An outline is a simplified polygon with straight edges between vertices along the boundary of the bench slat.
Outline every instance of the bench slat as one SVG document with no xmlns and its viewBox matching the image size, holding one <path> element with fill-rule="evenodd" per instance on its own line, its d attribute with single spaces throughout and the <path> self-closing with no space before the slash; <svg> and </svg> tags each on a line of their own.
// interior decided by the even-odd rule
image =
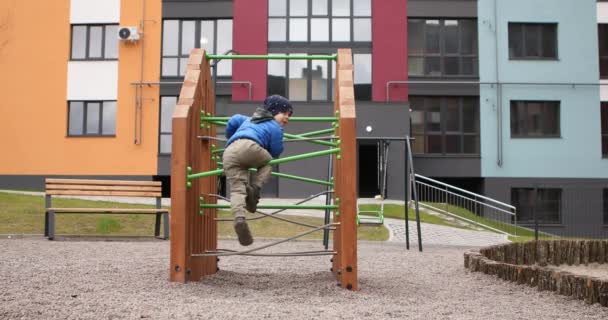
<svg viewBox="0 0 608 320">
<path fill-rule="evenodd" d="M 163 189 L 159 186 L 137 186 L 119 185 L 115 186 L 105 185 L 92 185 L 70 184 L 47 184 L 46 187 L 47 190 L 91 190 L 104 191 L 108 190 L 117 191 L 132 191 L 136 192 L 141 191 L 161 192 Z"/>
<path fill-rule="evenodd" d="M 116 196 L 139 197 L 161 197 L 163 193 L 159 192 L 140 192 L 118 191 L 89 191 L 67 190 L 46 190 L 46 195 L 71 195 L 94 196 Z"/>
<path fill-rule="evenodd" d="M 145 186 L 161 186 L 163 182 L 159 181 L 137 181 L 115 180 L 103 180 L 81 179 L 65 179 L 47 178 L 45 180 L 46 184 L 78 184 L 101 185 L 122 185 Z"/>
<path fill-rule="evenodd" d="M 57 213 L 63 212 L 86 213 L 145 213 L 159 213 L 168 212 L 168 209 L 148 209 L 126 208 L 48 208 L 47 211 L 54 211 Z"/>
</svg>

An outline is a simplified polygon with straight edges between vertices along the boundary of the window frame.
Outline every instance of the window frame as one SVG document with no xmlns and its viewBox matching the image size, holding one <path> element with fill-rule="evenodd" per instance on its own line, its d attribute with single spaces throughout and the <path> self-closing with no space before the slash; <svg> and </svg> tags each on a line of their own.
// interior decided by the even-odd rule
<svg viewBox="0 0 608 320">
<path fill-rule="evenodd" d="M 106 58 L 105 46 L 106 44 L 106 27 L 110 26 L 114 26 L 119 27 L 119 24 L 114 23 L 102 24 L 96 23 L 98 24 L 70 24 L 70 61 L 117 61 L 118 59 L 119 47 L 117 43 L 116 57 L 117 58 Z M 73 58 L 74 36 L 74 27 L 86 27 L 85 48 L 85 58 Z M 101 57 L 90 58 L 90 31 L 91 27 L 102 27 L 101 48 Z M 118 36 L 117 34 L 115 39 L 118 44 Z"/>
<path fill-rule="evenodd" d="M 537 61 L 559 61 L 559 24 L 556 22 L 513 22 L 509 21 L 507 29 L 507 43 L 509 58 L 510 61 L 524 61 L 528 60 Z M 532 56 L 527 54 L 526 41 L 526 26 L 545 26 L 544 25 L 555 26 L 555 57 L 545 57 L 541 54 L 538 56 Z M 522 35 L 520 40 L 522 41 L 522 48 L 523 56 L 519 57 L 512 54 L 511 45 L 511 26 L 521 25 L 522 29 Z M 537 40 L 537 44 L 540 52 L 544 51 L 542 45 L 544 37 L 544 33 L 539 31 L 539 36 Z"/>
<path fill-rule="evenodd" d="M 600 79 L 608 79 L 608 23 L 598 23 L 598 49 L 599 63 Z M 602 56 L 602 43 L 605 48 L 606 52 Z M 602 60 L 606 61 L 605 68 L 606 69 L 602 68 Z"/>
<path fill-rule="evenodd" d="M 538 199 L 539 193 L 538 191 L 545 190 L 556 190 L 559 192 L 558 205 L 558 210 L 557 215 L 558 219 L 555 221 L 546 221 L 539 218 L 538 223 L 539 225 L 558 226 L 563 224 L 563 188 L 536 188 L 527 186 L 529 187 L 511 187 L 511 202 L 517 209 L 517 213 L 516 218 L 518 223 L 522 225 L 535 225 L 534 216 L 533 216 L 528 220 L 523 220 L 520 214 L 523 211 L 522 206 L 519 202 L 519 199 L 515 198 L 516 190 L 527 190 L 533 193 L 537 190 L 536 195 L 538 201 L 537 204 L 537 211 L 539 206 L 542 206 L 542 201 L 546 201 L 548 200 Z M 534 204 L 531 204 L 530 209 L 534 211 Z M 533 196 L 528 195 L 529 200 L 533 198 Z M 524 207 L 527 208 L 528 206 Z"/>
<path fill-rule="evenodd" d="M 424 99 L 422 110 L 418 110 L 417 107 L 413 107 L 411 112 L 422 111 L 422 133 L 413 131 L 413 127 L 410 120 L 410 136 L 421 139 L 423 146 L 423 152 L 418 152 L 413 149 L 412 152 L 415 156 L 429 156 L 448 157 L 452 156 L 465 157 L 479 157 L 481 153 L 480 122 L 480 105 L 478 97 L 474 96 L 410 96 L 410 101 L 418 99 Z M 476 102 L 476 115 L 477 121 L 476 128 L 476 132 L 465 132 L 464 126 L 465 118 L 470 115 L 465 114 L 465 99 L 470 99 Z M 459 131 L 451 131 L 447 130 L 448 99 L 454 99 L 458 99 L 459 127 Z M 428 129 L 429 123 L 426 119 L 429 119 L 428 113 L 431 106 L 431 99 L 439 99 L 440 116 L 439 129 L 438 131 Z M 460 151 L 457 153 L 447 153 L 447 136 L 459 136 L 460 144 Z M 441 153 L 430 153 L 428 150 L 428 136 L 441 137 Z M 476 153 L 465 153 L 465 137 L 471 137 L 476 138 Z"/>
<path fill-rule="evenodd" d="M 601 144 L 602 158 L 604 159 L 608 159 L 608 102 L 606 101 L 601 101 L 600 104 L 600 124 Z M 606 149 L 604 149 L 604 140 L 606 140 Z M 606 126 L 603 125 L 606 124 Z"/>
<path fill-rule="evenodd" d="M 606 188 L 602 189 L 603 193 L 602 192 L 603 200 L 603 222 L 604 226 L 608 226 L 608 188 Z"/>
<path fill-rule="evenodd" d="M 509 114 L 510 122 L 510 133 L 512 139 L 561 139 L 561 101 L 557 100 L 510 100 L 510 116 Z M 513 134 L 513 114 L 514 116 L 513 108 L 517 106 L 517 103 L 524 103 L 527 111 L 528 109 L 528 103 L 542 103 L 542 107 L 543 109 L 540 114 L 545 116 L 546 112 L 546 108 L 550 108 L 549 104 L 555 103 L 557 108 L 557 114 L 556 118 L 557 124 L 557 134 L 548 134 L 532 135 L 528 133 L 524 134 Z M 528 123 L 530 122 L 529 113 L 526 113 L 526 128 L 529 127 Z M 541 128 L 544 127 L 545 117 L 541 118 L 542 122 L 540 126 Z"/>
<path fill-rule="evenodd" d="M 209 54 L 217 54 L 218 42 L 218 22 L 221 20 L 229 20 L 234 28 L 234 19 L 230 18 L 162 18 L 161 43 L 161 58 L 160 56 L 161 66 L 160 73 L 161 79 L 181 79 L 186 75 L 180 75 L 181 71 L 181 60 L 189 57 L 190 52 L 184 53 L 181 52 L 182 48 L 183 26 L 184 22 L 194 22 L 195 27 L 194 30 L 194 48 L 201 48 L 200 41 L 196 41 L 201 38 L 201 26 L 202 22 L 207 21 L 213 22 L 213 45 L 214 51 Z M 165 37 L 164 30 L 166 21 L 177 21 L 178 23 L 177 43 L 178 55 L 164 55 Z M 176 75 L 163 75 L 163 64 L 164 59 L 177 59 L 177 71 Z M 218 78 L 231 79 L 233 70 L 231 70 L 230 75 L 218 75 Z M 234 37 L 234 32 L 231 36 Z"/>
<path fill-rule="evenodd" d="M 116 107 L 116 112 L 118 112 L 118 107 L 117 100 L 67 100 L 67 126 L 66 137 L 117 137 L 116 130 L 117 129 L 116 122 L 117 118 L 115 115 L 114 134 L 103 134 L 103 125 L 104 121 L 103 116 L 104 103 L 114 103 Z M 70 120 L 71 104 L 76 102 L 77 103 L 83 103 L 82 134 L 70 134 L 70 127 L 71 123 Z M 98 134 L 88 134 L 87 132 L 88 108 L 88 104 L 98 103 L 100 107 L 99 112 Z"/>
<path fill-rule="evenodd" d="M 479 46 L 477 22 L 477 18 L 455 18 L 433 17 L 413 17 L 407 19 L 408 27 L 408 76 L 412 78 L 420 77 L 437 78 L 479 78 Z M 457 20 L 459 23 L 458 36 L 458 45 L 459 49 L 457 54 L 453 53 L 446 53 L 445 45 L 446 37 L 445 20 Z M 439 53 L 426 53 L 426 40 L 427 39 L 426 24 L 427 20 L 438 20 L 440 28 L 439 31 Z M 410 21 L 423 21 L 425 25 L 422 36 L 422 53 L 413 53 L 409 48 L 409 44 L 410 30 L 409 25 Z M 475 42 L 475 52 L 471 54 L 465 54 L 461 52 L 462 48 L 463 33 L 460 27 L 460 21 L 471 21 L 476 27 L 476 33 L 472 35 Z M 435 75 L 426 74 L 425 69 L 427 58 L 439 58 L 440 62 L 440 75 Z M 459 74 L 446 74 L 445 62 L 446 58 L 459 58 Z M 414 74 L 410 73 L 412 68 L 409 67 L 409 61 L 416 58 L 422 58 L 422 74 Z M 466 74 L 462 73 L 463 65 L 463 58 L 469 58 L 473 60 L 473 74 Z"/>
<path fill-rule="evenodd" d="M 271 19 L 285 19 L 285 41 L 272 41 L 268 40 L 268 48 L 299 47 L 307 48 L 311 46 L 320 45 L 341 47 L 346 44 L 357 46 L 371 47 L 373 39 L 373 23 L 372 18 L 373 12 L 373 6 L 370 0 L 370 15 L 354 15 L 354 0 L 349 0 L 349 15 L 345 16 L 333 16 L 332 0 L 327 0 L 327 15 L 313 14 L 313 0 L 303 0 L 307 2 L 307 15 L 290 16 L 290 0 L 286 0 L 286 9 L 285 16 L 274 15 L 268 14 L 267 18 L 270 23 Z M 290 41 L 290 19 L 306 19 L 307 23 L 307 41 Z M 312 41 L 311 19 L 324 19 L 328 19 L 328 41 Z M 333 19 L 349 19 L 349 40 L 333 41 Z M 356 19 L 370 19 L 370 39 L 363 41 L 356 41 L 354 31 L 354 23 Z M 266 0 L 269 6 L 271 0 Z"/>
</svg>

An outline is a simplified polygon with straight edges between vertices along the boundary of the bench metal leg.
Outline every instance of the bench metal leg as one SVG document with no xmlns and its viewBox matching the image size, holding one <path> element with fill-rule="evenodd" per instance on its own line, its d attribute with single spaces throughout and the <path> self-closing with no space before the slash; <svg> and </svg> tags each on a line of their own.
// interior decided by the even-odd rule
<svg viewBox="0 0 608 320">
<path fill-rule="evenodd" d="M 161 214 L 157 213 L 156 212 L 155 227 L 154 232 L 154 236 L 158 238 L 160 235 L 160 228 L 161 218 Z"/>
<path fill-rule="evenodd" d="M 55 212 L 53 211 L 49 211 L 48 214 L 48 240 L 52 240 L 54 239 L 55 229 Z"/>
<path fill-rule="evenodd" d="M 48 208 L 51 208 L 52 206 L 52 199 L 50 195 L 45 194 L 45 209 L 44 234 L 45 237 L 48 237 L 49 233 L 49 213 Z"/>
<path fill-rule="evenodd" d="M 47 237 L 48 237 L 48 233 L 49 227 L 48 225 L 49 221 L 49 215 L 48 211 L 45 211 L 44 226 L 44 236 Z"/>
<path fill-rule="evenodd" d="M 166 241 L 169 237 L 169 214 L 167 213 L 163 213 L 164 234 L 164 238 Z"/>
</svg>

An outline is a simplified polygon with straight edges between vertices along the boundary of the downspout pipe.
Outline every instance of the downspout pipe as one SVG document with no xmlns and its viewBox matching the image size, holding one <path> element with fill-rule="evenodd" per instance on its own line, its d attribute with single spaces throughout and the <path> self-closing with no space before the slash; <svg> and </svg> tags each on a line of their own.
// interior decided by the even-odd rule
<svg viewBox="0 0 608 320">
<path fill-rule="evenodd" d="M 502 134 L 503 130 L 502 127 L 503 123 L 502 114 L 502 85 L 500 84 L 499 67 L 498 39 L 498 27 L 497 12 L 498 0 L 494 0 L 494 17 L 495 51 L 495 74 L 497 86 L 496 91 L 496 96 L 497 116 L 497 138 L 496 142 L 497 148 L 497 163 L 498 167 L 502 167 L 503 163 L 503 144 Z"/>
</svg>

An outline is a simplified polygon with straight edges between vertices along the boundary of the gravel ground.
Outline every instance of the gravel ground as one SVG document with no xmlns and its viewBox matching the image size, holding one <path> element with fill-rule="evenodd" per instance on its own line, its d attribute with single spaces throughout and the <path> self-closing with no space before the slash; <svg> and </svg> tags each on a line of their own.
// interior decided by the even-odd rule
<svg viewBox="0 0 608 320">
<path fill-rule="evenodd" d="M 354 293 L 338 288 L 329 270 L 329 257 L 288 258 L 224 257 L 220 263 L 221 271 L 202 282 L 184 285 L 168 282 L 168 242 L 154 241 L 111 242 L 93 241 L 48 241 L 40 239 L 1 239 L 0 247 L 0 319 L 138 319 L 142 318 L 175 319 L 309 319 L 313 318 L 382 319 L 608 319 L 608 309 L 551 293 L 509 283 L 481 273 L 470 273 L 463 268 L 463 253 L 469 248 L 425 246 L 425 252 L 407 251 L 402 246 L 365 242 L 359 244 L 359 270 L 361 291 Z M 276 250 L 318 250 L 320 243 L 300 241 L 283 245 Z M 236 248 L 235 241 L 221 241 L 221 248 Z"/>
</svg>

